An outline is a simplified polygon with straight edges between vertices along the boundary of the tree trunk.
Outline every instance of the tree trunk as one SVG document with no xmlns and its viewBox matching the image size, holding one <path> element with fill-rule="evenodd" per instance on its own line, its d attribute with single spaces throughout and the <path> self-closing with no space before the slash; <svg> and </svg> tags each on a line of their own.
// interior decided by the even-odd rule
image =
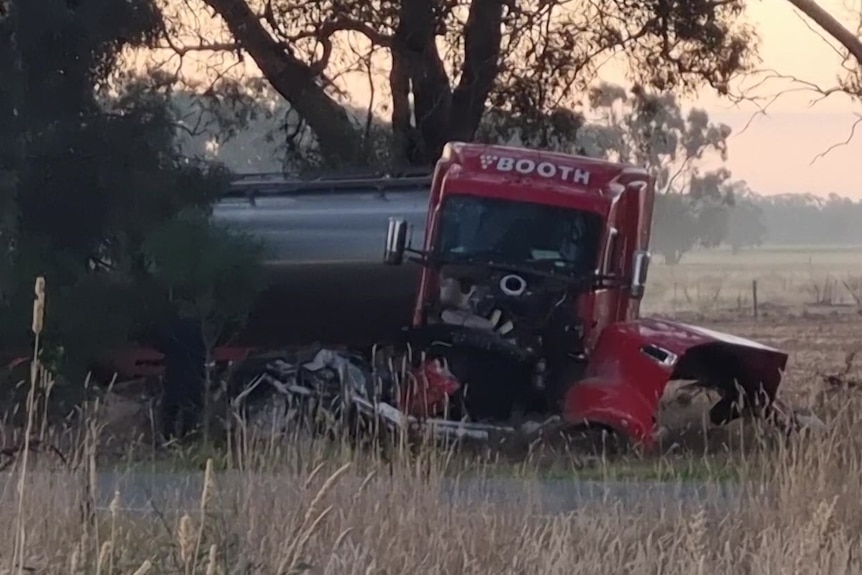
<svg viewBox="0 0 862 575">
<path fill-rule="evenodd" d="M 453 90 L 436 45 L 437 24 L 432 0 L 403 0 L 400 6 L 399 21 L 392 47 L 393 68 L 390 77 L 390 85 L 393 96 L 392 122 L 400 157 L 415 165 L 431 165 L 438 159 L 446 143 L 452 141 L 473 141 L 483 115 L 487 99 L 498 73 L 502 36 L 503 0 L 472 0 L 468 17 L 464 29 L 464 58 L 458 86 Z M 409 95 L 412 91 L 414 109 L 410 110 Z"/>
<path fill-rule="evenodd" d="M 300 61 L 285 50 L 272 38 L 245 0 L 206 0 L 207 4 L 223 18 L 235 40 L 253 59 L 271 84 L 306 122 L 317 137 L 322 152 L 327 161 L 349 166 L 362 163 L 362 145 L 359 131 L 350 118 L 345 108 L 328 95 L 316 81 L 316 77 L 308 65 Z"/>
<path fill-rule="evenodd" d="M 458 86 L 454 90 L 452 102 L 452 116 L 450 120 L 448 139 L 453 140 L 469 141 L 473 139 L 483 116 L 486 102 L 498 74 L 502 37 L 503 2 L 499 0 L 473 0 L 464 30 L 464 61 Z"/>
<path fill-rule="evenodd" d="M 465 53 L 459 82 L 454 92 L 436 44 L 438 25 L 434 0 L 401 0 L 399 11 L 399 22 L 391 45 L 393 64 L 390 79 L 393 96 L 392 122 L 397 150 L 396 161 L 429 166 L 436 161 L 446 143 L 453 140 L 472 141 L 480 123 L 487 99 L 498 73 L 502 36 L 503 0 L 472 0 L 464 31 Z M 334 100 L 320 87 L 310 66 L 298 60 L 272 38 L 246 0 L 205 0 L 224 20 L 238 45 L 249 53 L 271 84 L 308 124 L 317 137 L 324 157 L 343 164 L 359 164 L 362 160 L 361 135 L 342 106 Z M 413 110 L 408 98 L 413 93 Z"/>
<path fill-rule="evenodd" d="M 394 67 L 399 69 L 395 80 L 402 83 L 392 87 L 403 89 L 403 80 L 408 79 L 413 96 L 413 111 L 410 115 L 407 100 L 392 103 L 399 106 L 393 106 L 393 121 L 397 113 L 399 121 L 412 116 L 415 122 L 415 129 L 419 136 L 405 142 L 408 147 L 405 154 L 415 165 L 431 165 L 439 156 L 445 143 L 449 127 L 452 96 L 449 79 L 438 51 L 436 43 L 437 24 L 433 0 L 402 0 L 399 12 L 399 22 L 395 32 L 392 50 Z M 404 126 L 400 128 L 404 134 Z"/>
<path fill-rule="evenodd" d="M 389 76 L 389 80 L 392 97 L 392 108 L 391 121 L 393 133 L 392 154 L 395 164 L 400 167 L 421 164 L 423 160 L 420 150 L 421 146 L 418 141 L 418 134 L 412 124 L 412 111 L 409 98 L 411 83 L 407 63 L 398 50 L 392 50 L 392 66 Z"/>
</svg>

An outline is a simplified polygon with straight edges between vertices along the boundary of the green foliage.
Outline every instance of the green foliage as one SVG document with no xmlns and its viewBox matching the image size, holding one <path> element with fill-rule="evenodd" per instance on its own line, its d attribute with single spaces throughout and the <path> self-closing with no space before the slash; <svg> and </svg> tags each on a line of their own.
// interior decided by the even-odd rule
<svg viewBox="0 0 862 575">
<path fill-rule="evenodd" d="M 686 180 L 696 173 L 696 164 L 709 154 L 717 155 L 722 161 L 727 159 L 727 139 L 731 133 L 730 127 L 724 124 L 713 124 L 704 110 L 693 107 L 685 116 L 674 93 L 653 93 L 637 85 L 628 92 L 620 86 L 603 83 L 590 90 L 587 101 L 589 122 L 579 133 L 579 143 L 589 155 L 601 156 L 646 167 L 656 176 L 658 190 L 672 192 L 689 192 L 686 188 L 694 183 Z M 721 177 L 717 175 L 705 178 Z"/>
<path fill-rule="evenodd" d="M 654 212 L 651 249 L 664 257 L 666 264 L 677 264 L 686 252 L 697 246 L 706 247 L 716 247 L 724 240 L 728 232 L 728 206 L 713 202 L 700 204 L 694 203 L 689 196 L 680 194 L 657 194 Z"/>
<path fill-rule="evenodd" d="M 90 365 L 90 360 L 143 334 L 173 313 L 178 302 L 166 296 L 166 275 L 182 268 L 196 270 L 216 256 L 229 265 L 194 276 L 196 281 L 215 281 L 207 314 L 227 300 L 226 315 L 234 323 L 241 319 L 244 278 L 255 279 L 248 269 L 258 263 L 249 249 L 235 247 L 215 231 L 201 231 L 211 205 L 226 184 L 228 173 L 222 166 L 198 162 L 181 154 L 176 141 L 179 119 L 163 76 L 142 77 L 122 72 L 121 55 L 129 48 L 153 46 L 164 25 L 155 0 L 129 0 L 121 2 L 84 2 L 12 0 L 0 22 L 0 242 L 0 351 L 29 349 L 33 278 L 43 274 L 47 283 L 46 360 L 77 387 Z M 177 288 L 199 303 L 202 295 L 181 282 Z M 159 257 L 159 273 L 152 273 L 150 256 Z M 172 238 L 177 241 L 169 255 L 164 246 Z M 248 255 L 249 263 L 237 261 Z"/>
<path fill-rule="evenodd" d="M 127 124 L 136 120 L 119 111 L 109 115 L 102 109 L 97 94 L 108 86 L 122 49 L 142 45 L 152 40 L 159 21 L 159 13 L 151 1 L 144 0 L 116 3 L 83 3 L 75 10 L 62 1 L 27 2 L 18 0 L 10 3 L 12 16 L 2 24 L 16 41 L 0 45 L 3 58 L 17 58 L 23 71 L 15 88 L 26 97 L 0 101 L 2 107 L 19 117 L 26 161 L 18 166 L 19 239 L 45 250 L 61 251 L 82 265 L 103 240 L 103 228 L 111 220 L 115 174 L 126 172 L 132 164 L 143 171 L 153 167 L 151 158 L 137 154 L 131 142 L 151 142 L 154 147 L 164 142 L 164 128 L 157 117 L 131 134 Z"/>
<path fill-rule="evenodd" d="M 745 200 L 736 203 L 730 212 L 728 226 L 727 243 L 731 246 L 733 253 L 738 253 L 742 248 L 761 245 L 765 238 L 767 230 L 763 218 L 763 212 L 762 208 L 749 200 Z"/>
<path fill-rule="evenodd" d="M 0 304 L 8 297 L 11 281 L 11 252 L 14 242 L 17 208 L 16 202 L 19 183 L 19 174 L 24 157 L 24 137 L 21 111 L 24 103 L 23 76 L 20 54 L 17 48 L 16 15 L 9 6 L 0 18 L 0 45 L 7 49 L 0 49 L 0 104 L 0 135 Z"/>
<path fill-rule="evenodd" d="M 213 223 L 204 211 L 189 209 L 164 222 L 153 230 L 144 242 L 143 251 L 150 265 L 157 284 L 163 289 L 181 314 L 201 318 L 204 322 L 205 340 L 210 347 L 232 327 L 238 326 L 244 320 L 255 298 L 265 286 L 265 277 L 261 263 L 265 253 L 264 245 L 248 235 L 236 233 Z"/>
<path fill-rule="evenodd" d="M 684 196 L 676 194 L 659 194 L 656 199 L 656 205 L 654 210 L 653 225 L 651 240 L 651 250 L 664 256 L 666 264 L 677 264 L 684 253 L 689 250 L 695 245 L 698 234 L 698 220 L 692 216 L 690 202 Z"/>
<path fill-rule="evenodd" d="M 516 113 L 499 108 L 492 108 L 485 113 L 476 134 L 476 141 L 489 143 L 516 144 L 568 153 L 584 153 L 579 141 L 579 134 L 585 123 L 583 115 L 571 109 L 559 108 L 539 117 L 534 117 Z"/>
</svg>

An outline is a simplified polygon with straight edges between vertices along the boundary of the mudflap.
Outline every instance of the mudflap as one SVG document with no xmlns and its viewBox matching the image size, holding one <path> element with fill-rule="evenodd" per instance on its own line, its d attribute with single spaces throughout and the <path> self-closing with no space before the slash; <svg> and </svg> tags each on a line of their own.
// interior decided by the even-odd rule
<svg viewBox="0 0 862 575">
<path fill-rule="evenodd" d="M 655 448 L 659 433 L 656 420 L 659 404 L 668 382 L 674 380 L 694 380 L 700 385 L 717 390 L 722 397 L 710 410 L 712 424 L 721 425 L 747 414 L 769 418 L 786 416 L 786 408 L 775 399 L 788 358 L 787 354 L 754 341 L 707 329 L 667 320 L 646 318 L 635 321 L 613 324 L 603 330 L 591 355 L 584 379 L 572 384 L 564 396 L 562 411 L 564 421 L 571 426 L 594 426 L 612 430 L 626 437 L 629 442 L 648 452 Z"/>
</svg>

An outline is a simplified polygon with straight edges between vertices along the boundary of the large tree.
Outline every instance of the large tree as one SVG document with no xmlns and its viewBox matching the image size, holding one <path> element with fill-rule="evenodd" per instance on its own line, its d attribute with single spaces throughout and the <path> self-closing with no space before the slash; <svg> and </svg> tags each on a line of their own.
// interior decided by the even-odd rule
<svg viewBox="0 0 862 575">
<path fill-rule="evenodd" d="M 121 74 L 121 57 L 126 49 L 155 46 L 163 24 L 160 11 L 152 0 L 129 0 L 121 2 L 70 2 L 66 0 L 15 0 L 4 2 L 0 25 L 0 261 L 0 329 L 0 350 L 19 349 L 28 345 L 33 281 L 38 274 L 46 277 L 49 310 L 44 337 L 56 368 L 68 376 L 83 377 L 88 359 L 124 342 L 147 324 L 176 312 L 150 249 L 151 236 L 189 210 L 205 214 L 225 183 L 225 172 L 217 166 L 201 165 L 178 153 L 175 140 L 178 121 L 158 78 L 142 78 Z M 173 235 L 180 238 L 182 228 L 197 233 L 191 226 L 180 227 Z"/>
<path fill-rule="evenodd" d="M 615 53 L 622 56 L 635 80 L 663 91 L 683 91 L 708 84 L 724 92 L 735 74 L 750 67 L 754 39 L 751 30 L 740 22 L 744 0 L 591 0 L 532 0 L 523 4 L 502 0 L 324 0 L 313 3 L 285 0 L 162 0 L 165 13 L 172 16 L 165 40 L 175 53 L 230 52 L 250 56 L 271 84 L 311 128 L 323 155 L 335 163 L 360 163 L 361 131 L 338 97 L 330 79 L 338 73 L 338 55 L 359 35 L 372 53 L 384 54 L 397 159 L 426 166 L 438 156 L 446 140 L 472 140 L 488 104 L 522 116 L 537 118 L 567 104 L 587 86 L 600 63 Z M 200 15 L 204 4 L 217 14 L 228 32 L 220 37 Z"/>
</svg>

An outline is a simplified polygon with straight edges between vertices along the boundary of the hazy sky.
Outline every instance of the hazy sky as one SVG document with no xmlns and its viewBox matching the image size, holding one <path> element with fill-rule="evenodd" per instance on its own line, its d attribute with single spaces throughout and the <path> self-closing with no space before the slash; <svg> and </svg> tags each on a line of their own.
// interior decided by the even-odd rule
<svg viewBox="0 0 862 575">
<path fill-rule="evenodd" d="M 857 168 L 862 159 L 862 124 L 857 128 L 855 137 L 848 145 L 836 148 L 812 164 L 812 160 L 830 147 L 847 139 L 858 114 L 862 114 L 862 102 L 852 102 L 844 96 L 834 96 L 810 108 L 810 104 L 817 94 L 797 92 L 786 94 L 770 106 L 768 115 L 755 118 L 744 132 L 732 136 L 728 166 L 736 177 L 747 180 L 753 189 L 765 194 L 789 192 L 832 193 L 862 198 L 862 172 Z M 841 56 L 800 18 L 787 0 L 760 0 L 750 4 L 749 19 L 757 26 L 762 42 L 761 50 L 762 66 L 807 80 L 826 87 L 835 85 L 842 61 Z M 736 132 L 741 132 L 758 108 L 751 104 L 735 106 L 705 93 L 697 104 L 707 108 L 713 117 L 732 126 Z M 820 4 L 837 16 L 851 29 L 856 30 L 862 5 L 861 0 L 821 0 Z M 778 93 L 782 86 L 773 82 L 764 89 L 764 94 Z"/>
<path fill-rule="evenodd" d="M 858 114 L 862 114 L 862 102 L 853 102 L 845 95 L 836 95 L 811 107 L 811 103 L 819 95 L 810 91 L 799 91 L 800 85 L 774 78 L 763 83 L 756 93 L 765 98 L 761 106 L 780 92 L 786 93 L 767 107 L 766 115 L 755 115 L 759 109 L 756 104 L 748 102 L 736 104 L 721 98 L 710 90 L 702 92 L 696 101 L 687 102 L 707 109 L 712 119 L 730 125 L 734 132 L 729 142 L 729 159 L 726 165 L 733 173 L 733 178 L 746 180 L 754 191 L 763 194 L 790 193 L 836 194 L 862 198 L 862 174 L 856 166 L 862 161 L 862 124 L 856 130 L 857 135 L 848 145 L 835 148 L 823 157 L 816 158 L 833 146 L 847 140 Z M 759 67 L 814 83 L 825 88 L 835 86 L 842 69 L 842 57 L 813 24 L 803 18 L 787 0 L 749 0 L 747 20 L 756 27 L 761 42 Z M 820 4 L 838 17 L 852 30 L 857 28 L 862 7 L 862 0 L 820 0 Z M 620 79 L 619 70 L 609 69 L 605 72 L 609 79 Z M 752 79 L 745 84 L 752 87 L 766 77 L 765 73 Z"/>
</svg>

